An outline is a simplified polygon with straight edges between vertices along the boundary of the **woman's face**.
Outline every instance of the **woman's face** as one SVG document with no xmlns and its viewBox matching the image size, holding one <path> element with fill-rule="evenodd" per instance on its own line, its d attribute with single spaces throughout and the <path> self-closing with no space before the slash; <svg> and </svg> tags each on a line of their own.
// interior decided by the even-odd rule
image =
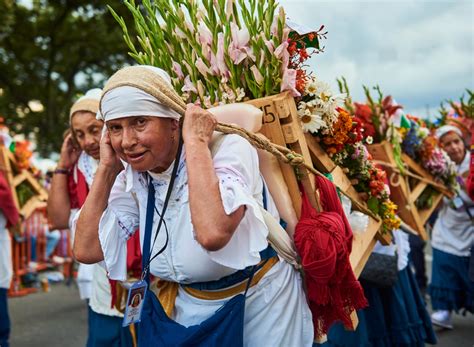
<svg viewBox="0 0 474 347">
<path fill-rule="evenodd" d="M 101 133 L 103 125 L 103 121 L 97 120 L 94 114 L 90 112 L 86 112 L 78 111 L 73 116 L 71 120 L 71 124 L 74 135 L 81 149 L 98 161 L 99 158 Z"/>
<path fill-rule="evenodd" d="M 125 161 L 131 165 L 134 170 L 141 172 L 147 171 L 162 172 L 168 168 L 174 160 L 177 148 L 179 131 L 179 126 L 178 121 L 172 119 L 146 116 L 135 116 L 111 120 L 106 122 L 110 137 L 112 146 L 116 153 Z"/>
<path fill-rule="evenodd" d="M 464 158 L 465 154 L 465 146 L 463 141 L 457 133 L 453 132 L 449 132 L 441 137 L 440 140 L 441 147 L 446 151 L 449 156 L 457 165 L 461 164 Z"/>
</svg>

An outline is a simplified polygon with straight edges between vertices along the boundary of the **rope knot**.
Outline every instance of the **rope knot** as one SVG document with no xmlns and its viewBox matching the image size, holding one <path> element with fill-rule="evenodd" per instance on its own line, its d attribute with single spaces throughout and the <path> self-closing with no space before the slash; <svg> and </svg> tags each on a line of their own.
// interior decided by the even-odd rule
<svg viewBox="0 0 474 347">
<path fill-rule="evenodd" d="M 302 156 L 295 153 L 288 153 L 286 156 L 287 160 L 289 164 L 294 166 L 303 164 L 304 163 L 304 159 Z"/>
</svg>

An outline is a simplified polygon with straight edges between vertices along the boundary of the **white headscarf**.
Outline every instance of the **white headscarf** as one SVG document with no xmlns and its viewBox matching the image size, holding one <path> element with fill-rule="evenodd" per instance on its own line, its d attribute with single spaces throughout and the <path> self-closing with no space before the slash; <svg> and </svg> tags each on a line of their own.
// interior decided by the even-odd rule
<svg viewBox="0 0 474 347">
<path fill-rule="evenodd" d="M 458 128 L 452 125 L 445 125 L 437 129 L 435 134 L 439 141 L 439 139 L 440 139 L 449 132 L 454 132 L 460 136 L 462 138 L 463 136 L 462 131 Z"/>
<path fill-rule="evenodd" d="M 120 86 L 109 91 L 102 97 L 101 106 L 102 114 L 98 113 L 97 117 L 107 122 L 114 119 L 137 116 L 151 116 L 165 118 L 169 118 L 179 120 L 180 116 L 177 112 L 161 104 L 155 97 L 138 88 L 129 86 Z M 151 66 L 144 66 L 152 73 L 158 74 L 161 77 L 171 86 L 171 78 L 164 70 Z"/>
</svg>

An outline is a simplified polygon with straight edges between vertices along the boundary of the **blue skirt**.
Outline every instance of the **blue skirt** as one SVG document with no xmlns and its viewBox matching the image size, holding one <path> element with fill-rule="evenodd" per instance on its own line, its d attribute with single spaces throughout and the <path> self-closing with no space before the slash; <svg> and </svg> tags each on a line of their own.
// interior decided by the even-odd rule
<svg viewBox="0 0 474 347">
<path fill-rule="evenodd" d="M 328 336 L 328 342 L 320 346 L 386 347 L 399 346 L 407 347 L 424 346 L 425 343 L 436 344 L 437 340 L 433 330 L 430 318 L 412 272 L 408 267 L 398 273 L 397 283 L 391 288 L 379 288 L 362 281 L 364 291 L 369 303 L 369 307 L 363 310 L 358 311 L 359 325 L 355 332 L 345 330 L 341 324 L 334 325 L 330 330 Z"/>
<path fill-rule="evenodd" d="M 89 306 L 89 334 L 86 347 L 133 347 L 133 342 L 129 327 L 122 327 L 123 318 L 105 315 L 94 312 Z"/>
<path fill-rule="evenodd" d="M 433 310 L 446 310 L 458 312 L 460 309 L 464 313 L 467 311 L 474 313 L 474 282 L 469 279 L 469 268 L 470 256 L 464 257 L 453 255 L 433 248 L 432 278 L 429 289 Z"/>
</svg>

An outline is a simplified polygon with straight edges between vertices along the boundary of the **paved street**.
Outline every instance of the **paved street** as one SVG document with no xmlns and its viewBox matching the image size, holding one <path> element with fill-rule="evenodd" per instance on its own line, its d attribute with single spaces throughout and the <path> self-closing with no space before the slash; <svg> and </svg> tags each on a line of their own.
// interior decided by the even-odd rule
<svg viewBox="0 0 474 347">
<path fill-rule="evenodd" d="M 87 311 L 86 302 L 79 300 L 79 293 L 77 288 L 74 283 L 70 286 L 61 283 L 50 286 L 50 292 L 45 293 L 41 292 L 18 298 L 13 298 L 9 300 L 9 309 L 12 322 L 12 326 L 11 347 L 81 347 L 85 346 L 87 334 Z"/>
<path fill-rule="evenodd" d="M 9 302 L 12 321 L 12 330 L 11 347 L 41 347 L 45 346 L 52 347 L 85 347 L 87 324 L 86 318 L 87 312 L 85 303 L 79 299 L 78 289 L 73 285 L 57 284 L 51 286 L 51 291 L 47 293 L 41 292 L 24 297 L 10 299 Z M 438 331 L 439 342 L 438 346 L 447 347 L 474 347 L 474 315 L 464 317 L 456 315 L 454 319 L 455 330 L 449 331 Z"/>
</svg>

